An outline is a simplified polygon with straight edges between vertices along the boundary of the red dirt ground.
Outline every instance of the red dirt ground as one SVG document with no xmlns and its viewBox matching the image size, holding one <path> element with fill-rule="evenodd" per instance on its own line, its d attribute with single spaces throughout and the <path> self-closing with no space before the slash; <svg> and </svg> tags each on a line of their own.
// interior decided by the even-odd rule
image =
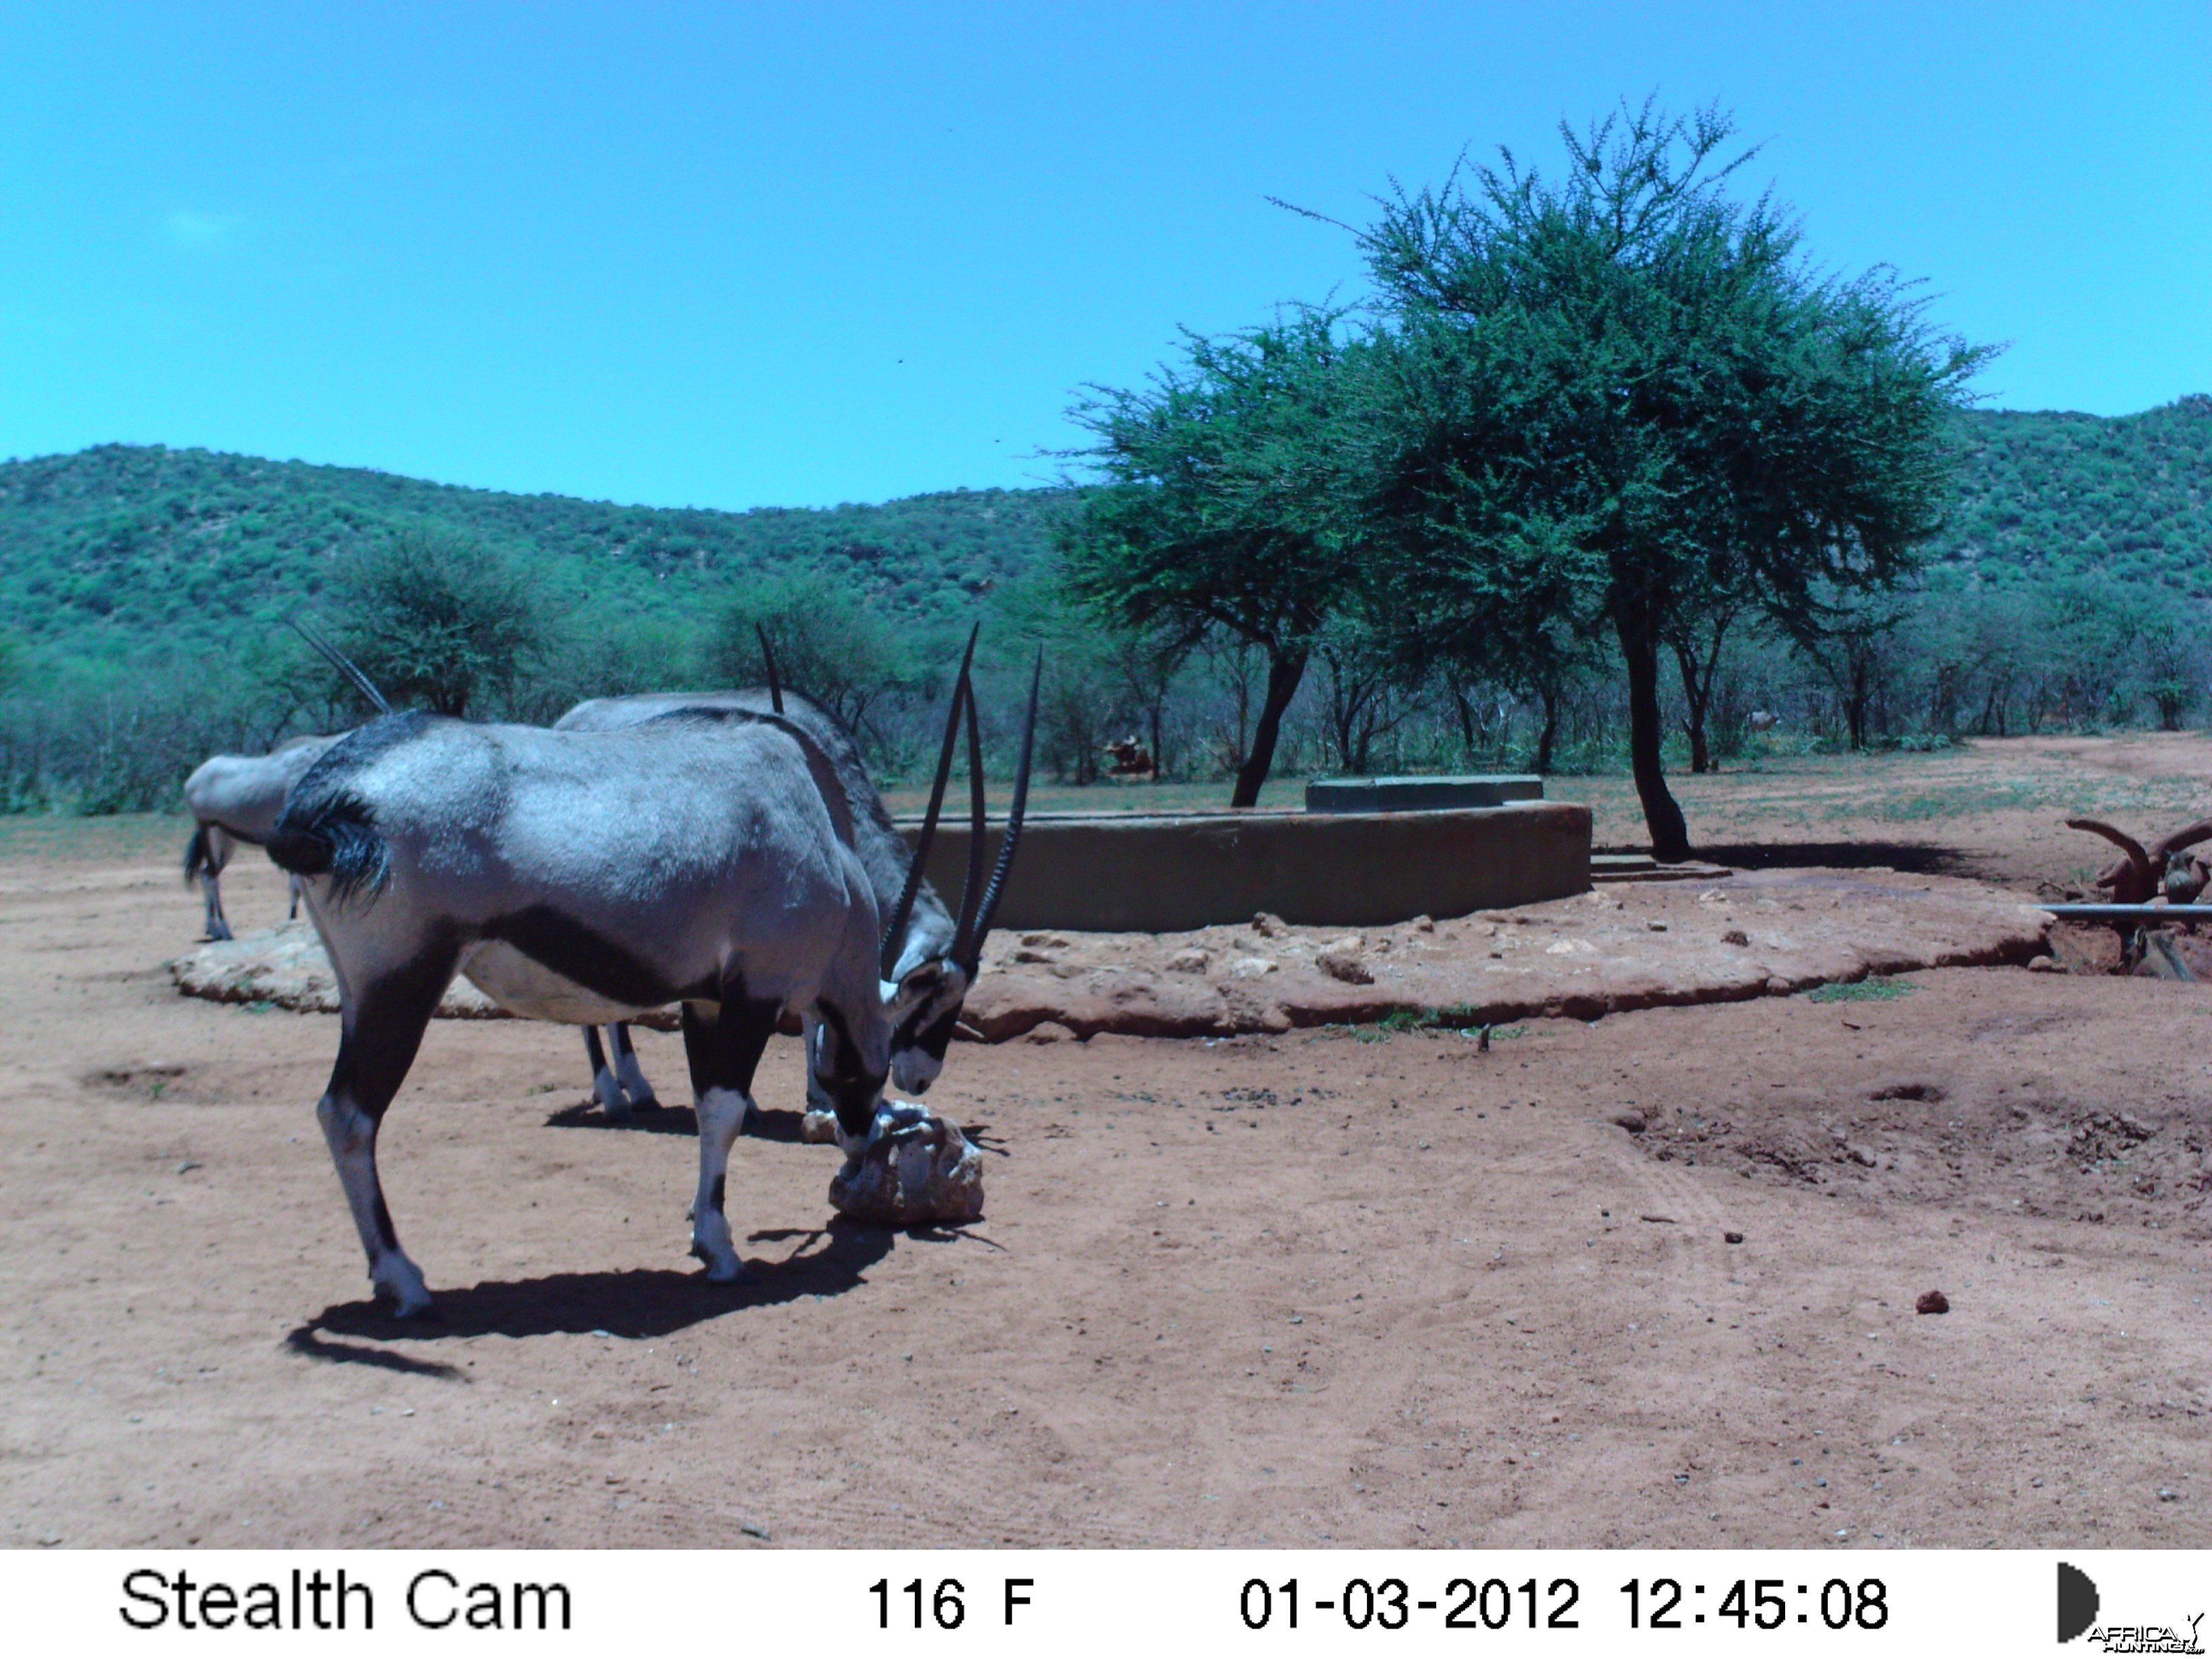
<svg viewBox="0 0 2212 1659">
<path fill-rule="evenodd" d="M 829 1225 L 833 1152 L 796 1142 L 797 1045 L 776 1043 L 757 1087 L 771 1135 L 739 1143 L 729 1206 L 755 1284 L 708 1286 L 684 1254 L 693 1149 L 685 1135 L 597 1128 L 572 1034 L 517 1022 L 440 1022 L 391 1118 L 383 1165 L 401 1231 L 441 1297 L 441 1322 L 403 1328 L 369 1306 L 358 1250 L 311 1112 L 335 1046 L 335 1020 L 180 999 L 159 966 L 197 933 L 198 900 L 176 882 L 174 848 L 89 830 L 17 834 L 0 853 L 0 989 L 9 1008 L 0 1085 L 0 1539 L 15 1545 L 2204 1545 L 2212 1437 L 2212 1012 L 2200 986 L 1993 967 L 1915 973 L 1876 1000 L 1783 996 L 1501 1029 L 1486 1053 L 1461 1036 L 1320 1029 L 1229 1038 L 963 1044 L 930 1099 L 988 1149 L 987 1219 L 936 1237 Z M 1854 800 L 1773 837 L 1831 841 L 1838 821 L 2027 895 L 2089 863 L 2039 797 L 1973 817 L 1884 812 L 1914 789 L 2069 788 L 2163 828 L 2212 802 L 2202 739 L 2191 744 L 2087 757 L 1991 745 L 1913 775 L 1870 767 Z M 241 860 L 231 914 L 256 926 L 282 913 L 274 872 Z M 647 1069 L 681 1098 L 678 1044 L 647 1034 Z M 1790 789 L 1846 789 L 1840 767 Z"/>
</svg>

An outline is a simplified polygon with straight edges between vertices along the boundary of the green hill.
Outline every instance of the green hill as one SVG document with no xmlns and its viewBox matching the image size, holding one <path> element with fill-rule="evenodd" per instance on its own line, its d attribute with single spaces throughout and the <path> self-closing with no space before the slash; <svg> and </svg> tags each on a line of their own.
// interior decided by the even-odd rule
<svg viewBox="0 0 2212 1659">
<path fill-rule="evenodd" d="M 2100 572 L 2124 580 L 2158 581 L 2198 597 L 2212 597 L 2212 396 L 2197 394 L 2138 415 L 2112 418 L 2057 412 L 1976 411 L 1964 417 L 1958 495 L 1951 529 L 1935 550 L 1939 561 L 1969 565 L 1990 580 Z"/>
<path fill-rule="evenodd" d="M 969 607 L 976 593 L 1021 574 L 1044 554 L 1058 490 L 958 490 L 870 506 L 732 512 L 639 507 L 435 484 L 374 471 L 152 447 L 103 446 L 70 455 L 0 463 L 0 632 L 50 665 L 114 666 L 226 649 L 244 635 L 270 630 L 290 606 L 318 597 L 333 556 L 402 526 L 468 534 L 530 562 L 546 591 L 559 599 L 688 625 L 733 578 L 810 562 L 842 574 L 890 613 L 932 623 Z M 1960 420 L 1961 471 L 1952 527 L 1933 550 L 1936 559 L 2002 582 L 2095 570 L 2212 598 L 2212 400 L 2199 394 L 2136 416 L 2112 418 L 2057 412 L 1972 411 Z"/>
<path fill-rule="evenodd" d="M 526 561 L 551 596 L 675 621 L 696 618 L 704 590 L 724 590 L 734 578 L 810 562 L 844 574 L 885 611 L 926 620 L 953 612 L 1033 562 L 1043 549 L 1058 491 L 957 490 L 872 506 L 737 513 L 623 507 L 547 495 L 524 495 L 432 483 L 380 472 L 155 447 L 100 446 L 76 454 L 0 463 L 0 637 L 11 636 L 51 664 L 121 664 L 222 649 L 244 632 L 271 629 L 293 605 L 319 595 L 334 556 L 402 526 L 468 535 Z"/>
</svg>

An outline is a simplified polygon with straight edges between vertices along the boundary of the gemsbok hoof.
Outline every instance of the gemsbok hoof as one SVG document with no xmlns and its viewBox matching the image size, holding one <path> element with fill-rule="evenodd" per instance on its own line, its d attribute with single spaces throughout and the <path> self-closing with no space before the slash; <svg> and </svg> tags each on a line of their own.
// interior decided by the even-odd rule
<svg viewBox="0 0 2212 1659">
<path fill-rule="evenodd" d="M 731 1284 L 745 1282 L 751 1275 L 743 1261 L 733 1251 L 725 1255 L 719 1255 L 696 1243 L 690 1253 L 706 1265 L 704 1277 L 709 1283 Z"/>
</svg>

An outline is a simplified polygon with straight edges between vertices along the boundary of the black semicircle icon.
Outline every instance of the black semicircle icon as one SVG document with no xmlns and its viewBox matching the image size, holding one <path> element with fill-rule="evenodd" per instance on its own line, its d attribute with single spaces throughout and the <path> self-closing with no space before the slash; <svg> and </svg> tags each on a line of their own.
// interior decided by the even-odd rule
<svg viewBox="0 0 2212 1659">
<path fill-rule="evenodd" d="M 2079 1568 L 2063 1561 L 2057 1565 L 2057 1642 L 2071 1642 L 2094 1626 L 2100 1608 L 2100 1595 L 2093 1580 Z"/>
</svg>

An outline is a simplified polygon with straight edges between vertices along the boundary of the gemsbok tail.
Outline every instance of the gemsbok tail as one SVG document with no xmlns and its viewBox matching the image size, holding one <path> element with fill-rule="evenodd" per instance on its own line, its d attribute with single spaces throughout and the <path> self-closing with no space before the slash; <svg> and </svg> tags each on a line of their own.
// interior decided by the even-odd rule
<svg viewBox="0 0 2212 1659">
<path fill-rule="evenodd" d="M 327 877 L 333 896 L 343 900 L 364 890 L 373 898 L 384 887 L 390 875 L 388 849 L 367 803 L 343 790 L 302 801 L 295 792 L 264 846 L 276 866 L 300 877 Z"/>
<path fill-rule="evenodd" d="M 198 823 L 185 852 L 183 866 L 184 880 L 188 884 L 198 878 L 211 866 L 212 860 L 208 841 L 209 829 L 204 823 Z"/>
</svg>

